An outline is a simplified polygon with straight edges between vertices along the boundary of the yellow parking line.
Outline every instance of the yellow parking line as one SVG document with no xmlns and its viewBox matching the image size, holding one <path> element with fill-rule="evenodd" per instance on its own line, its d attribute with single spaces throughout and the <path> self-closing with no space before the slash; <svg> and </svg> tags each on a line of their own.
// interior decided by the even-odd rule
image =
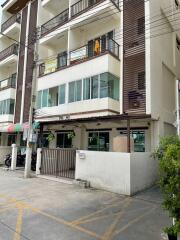
<svg viewBox="0 0 180 240">
<path fill-rule="evenodd" d="M 132 199 L 128 199 L 128 200 L 123 207 L 123 209 L 114 220 L 107 230 L 104 234 L 103 236 L 103 240 L 111 240 L 112 238 L 112 236 L 118 223 L 120 219 L 124 214 L 125 213 L 125 209 L 129 206 L 132 201 Z"/>
<path fill-rule="evenodd" d="M 18 215 L 16 225 L 16 232 L 14 236 L 13 240 L 20 240 L 21 236 L 20 233 L 21 235 L 22 225 L 23 214 L 23 210 L 21 207 L 18 212 Z"/>
<path fill-rule="evenodd" d="M 103 212 L 104 211 L 114 206 L 118 206 L 118 205 L 123 202 L 128 198 L 124 199 L 120 201 L 113 204 L 111 204 L 103 208 L 92 213 L 82 217 L 71 222 L 73 226 L 74 225 L 77 225 L 85 222 L 83 221 L 86 220 L 87 220 L 91 217 Z"/>
<path fill-rule="evenodd" d="M 126 225 L 120 229 L 116 231 L 114 231 L 116 232 L 112 235 L 115 236 L 122 232 L 128 228 L 133 224 L 137 222 L 147 215 L 149 214 L 157 208 L 158 207 L 153 207 L 155 208 L 152 208 L 147 212 L 132 220 Z"/>
</svg>

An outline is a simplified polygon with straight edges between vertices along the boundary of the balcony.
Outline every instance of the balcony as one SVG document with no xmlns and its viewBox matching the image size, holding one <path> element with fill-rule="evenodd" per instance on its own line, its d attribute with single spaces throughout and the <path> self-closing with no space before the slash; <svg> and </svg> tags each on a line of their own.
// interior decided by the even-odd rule
<svg viewBox="0 0 180 240">
<path fill-rule="evenodd" d="M 20 24 L 21 20 L 21 14 L 19 13 L 15 15 L 10 18 L 5 22 L 2 24 L 1 29 L 2 32 L 6 31 L 6 30 L 14 24 L 16 23 Z"/>
<path fill-rule="evenodd" d="M 100 40 L 99 38 L 99 43 L 95 43 L 98 45 L 85 45 L 79 48 L 74 50 L 69 53 L 69 60 L 67 51 L 61 52 L 63 53 L 58 54 L 57 58 L 51 59 L 51 60 L 41 64 L 39 67 L 39 76 L 42 76 L 65 68 L 85 62 L 103 55 L 108 54 L 112 55 L 115 58 L 119 60 L 119 44 L 112 39 L 101 38 Z"/>
<path fill-rule="evenodd" d="M 81 0 L 71 6 L 70 13 L 69 12 L 69 8 L 68 8 L 41 26 L 41 37 L 43 37 L 53 31 L 54 31 L 60 27 L 60 31 L 57 31 L 57 34 L 63 29 L 64 30 L 62 31 L 66 30 L 73 25 L 83 21 L 89 18 L 93 15 L 94 16 L 99 14 L 105 12 L 108 7 L 111 7 L 112 11 L 117 11 L 112 6 L 112 4 L 116 6 L 119 10 L 119 0 Z M 99 6 L 97 10 L 92 13 L 87 11 L 92 10 L 97 6 Z M 77 22 L 75 18 L 84 13 L 86 15 L 81 18 L 77 18 Z M 64 26 L 62 25 L 67 24 L 66 27 Z M 61 29 L 60 26 L 61 27 L 63 26 L 64 27 Z M 101 8 L 99 5 L 101 4 Z M 85 13 L 87 12 L 89 13 L 87 14 Z"/>
<path fill-rule="evenodd" d="M 99 4 L 105 1 L 105 0 L 81 0 L 71 6 L 71 16 L 72 18 L 76 17 L 81 14 L 85 12 Z M 119 0 L 110 0 L 117 6 L 115 7 L 119 7 Z"/>
<path fill-rule="evenodd" d="M 14 63 L 12 62 L 17 61 L 18 49 L 19 49 L 18 44 L 12 44 L 11 46 L 0 52 L 0 66 L 4 65 L 5 64 Z"/>
<path fill-rule="evenodd" d="M 53 31 L 64 24 L 68 22 L 69 18 L 69 9 L 66 9 L 66 10 L 62 12 L 58 15 L 47 22 L 41 26 L 41 37 L 42 37 Z"/>
<path fill-rule="evenodd" d="M 16 78 L 17 74 L 13 74 L 11 77 L 0 81 L 0 91 L 10 88 L 15 88 L 16 86 Z"/>
</svg>

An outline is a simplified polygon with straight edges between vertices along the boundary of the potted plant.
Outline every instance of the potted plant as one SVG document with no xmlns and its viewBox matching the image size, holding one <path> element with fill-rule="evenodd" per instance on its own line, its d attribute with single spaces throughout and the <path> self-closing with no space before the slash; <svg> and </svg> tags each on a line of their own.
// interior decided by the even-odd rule
<svg viewBox="0 0 180 240">
<path fill-rule="evenodd" d="M 164 199 L 163 204 L 164 209 L 168 211 L 171 218 L 173 218 L 173 222 L 172 226 L 166 228 L 165 231 L 167 234 L 169 238 L 169 240 L 177 240 L 177 236 L 179 236 L 180 234 L 180 138 L 178 137 L 172 136 L 174 137 L 168 137 L 161 139 L 160 144 L 158 148 L 154 153 L 155 157 L 157 157 L 159 161 L 160 179 L 159 184 L 163 194 Z"/>
<path fill-rule="evenodd" d="M 169 240 L 177 240 L 177 232 L 173 224 L 171 227 L 168 227 L 164 229 L 165 233 L 167 233 L 168 237 Z"/>
<path fill-rule="evenodd" d="M 55 139 L 55 135 L 53 133 L 49 133 L 47 137 L 47 139 L 49 143 L 53 141 Z"/>
</svg>

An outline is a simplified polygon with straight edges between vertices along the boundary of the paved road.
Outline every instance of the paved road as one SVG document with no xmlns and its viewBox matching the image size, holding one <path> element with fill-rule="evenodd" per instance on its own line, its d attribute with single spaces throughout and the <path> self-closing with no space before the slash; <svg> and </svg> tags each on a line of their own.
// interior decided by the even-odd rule
<svg viewBox="0 0 180 240">
<path fill-rule="evenodd" d="M 157 188 L 153 188 L 132 198 L 98 190 L 82 189 L 77 186 L 64 184 L 37 178 L 24 179 L 20 173 L 5 172 L 0 169 L 0 240 L 97 240 L 159 240 L 168 239 L 162 233 L 162 228 L 169 223 L 169 218 L 165 215 L 160 206 L 161 200 L 161 196 Z"/>
</svg>

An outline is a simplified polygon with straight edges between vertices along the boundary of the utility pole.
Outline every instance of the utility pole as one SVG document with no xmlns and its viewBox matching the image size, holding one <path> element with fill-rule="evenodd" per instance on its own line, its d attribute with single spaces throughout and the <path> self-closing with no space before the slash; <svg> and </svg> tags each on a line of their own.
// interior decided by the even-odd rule
<svg viewBox="0 0 180 240">
<path fill-rule="evenodd" d="M 26 153 L 26 157 L 25 168 L 24 177 L 26 178 L 30 177 L 31 167 L 32 155 L 33 145 L 31 139 L 34 133 L 33 125 L 35 113 L 36 94 L 36 87 L 38 70 L 37 66 L 37 62 L 39 57 L 38 54 L 39 38 L 36 33 L 33 40 L 31 41 L 35 41 L 34 46 L 34 52 L 35 54 L 33 68 L 32 87 L 31 100 L 29 112 L 29 128 L 27 142 Z M 37 32 L 39 32 L 38 30 Z M 31 5 L 31 2 L 30 3 Z"/>
</svg>

